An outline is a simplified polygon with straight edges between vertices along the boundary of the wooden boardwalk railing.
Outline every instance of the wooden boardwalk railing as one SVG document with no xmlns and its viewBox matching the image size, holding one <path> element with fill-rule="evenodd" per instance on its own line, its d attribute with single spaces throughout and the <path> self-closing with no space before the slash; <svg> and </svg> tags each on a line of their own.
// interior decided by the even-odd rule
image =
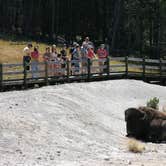
<svg viewBox="0 0 166 166">
<path fill-rule="evenodd" d="M 24 65 L 19 63 L 17 64 L 0 64 L 0 90 L 9 90 L 14 87 L 23 88 L 27 88 L 35 85 L 33 84 L 45 85 L 68 82 L 93 81 L 116 79 L 128 78 L 137 79 L 146 81 L 151 82 L 155 81 L 160 83 L 165 84 L 166 78 L 166 60 L 158 59 L 160 60 L 148 59 L 121 57 L 111 57 L 102 60 L 103 65 L 99 64 L 100 63 L 98 59 L 89 60 L 85 62 L 86 61 L 68 61 L 64 64 L 62 69 L 61 64 L 56 64 L 53 62 L 42 62 L 38 63 L 38 69 L 35 73 L 30 66 L 30 70 L 25 70 L 26 66 L 22 66 Z M 32 75 L 36 74 L 35 79 Z"/>
</svg>

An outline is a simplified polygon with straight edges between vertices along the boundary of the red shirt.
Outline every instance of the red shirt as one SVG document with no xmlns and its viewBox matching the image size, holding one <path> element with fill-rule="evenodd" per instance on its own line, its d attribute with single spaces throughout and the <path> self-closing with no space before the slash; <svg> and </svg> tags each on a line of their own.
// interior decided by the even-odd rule
<svg viewBox="0 0 166 166">
<path fill-rule="evenodd" d="M 94 56 L 94 51 L 92 49 L 88 49 L 88 54 L 87 55 L 89 59 L 92 59 Z"/>
<path fill-rule="evenodd" d="M 38 60 L 39 56 L 39 52 L 37 51 L 33 51 L 31 54 L 31 58 L 35 60 Z"/>
<path fill-rule="evenodd" d="M 99 58 L 99 59 L 106 58 L 107 58 L 108 54 L 108 52 L 104 49 L 101 48 L 97 50 L 97 54 Z"/>
</svg>

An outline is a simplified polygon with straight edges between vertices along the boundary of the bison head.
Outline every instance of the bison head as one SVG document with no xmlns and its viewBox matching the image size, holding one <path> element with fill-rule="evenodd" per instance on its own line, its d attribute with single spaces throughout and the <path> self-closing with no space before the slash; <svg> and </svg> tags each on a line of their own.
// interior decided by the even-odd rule
<svg viewBox="0 0 166 166">
<path fill-rule="evenodd" d="M 126 110 L 125 111 L 125 117 L 127 132 L 127 136 L 129 137 L 133 137 L 138 139 L 145 140 L 146 138 L 147 131 L 148 125 L 148 123 L 146 119 L 146 113 L 135 108 L 130 108 Z"/>
<path fill-rule="evenodd" d="M 130 109 L 125 110 L 125 120 L 126 122 L 132 119 L 136 119 L 139 120 L 137 119 L 141 120 L 145 120 L 146 118 L 146 113 L 142 111 L 138 110 L 140 109 L 132 108 L 128 108 Z"/>
</svg>

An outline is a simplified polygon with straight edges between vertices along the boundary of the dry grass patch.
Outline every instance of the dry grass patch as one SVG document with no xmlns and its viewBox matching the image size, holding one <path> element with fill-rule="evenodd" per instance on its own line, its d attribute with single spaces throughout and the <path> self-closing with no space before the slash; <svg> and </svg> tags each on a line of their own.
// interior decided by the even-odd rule
<svg viewBox="0 0 166 166">
<path fill-rule="evenodd" d="M 130 152 L 137 153 L 142 153 L 145 149 L 145 144 L 141 142 L 134 139 L 130 139 L 128 143 L 128 148 Z"/>
<path fill-rule="evenodd" d="M 0 43 L 0 62 L 3 63 L 18 63 L 22 62 L 23 50 L 26 45 L 28 42 L 23 41 L 19 42 L 15 42 L 3 40 L 1 38 Z M 45 51 L 45 49 L 47 46 L 47 45 L 42 43 L 32 42 L 33 46 L 39 45 L 37 46 L 39 46 L 40 56 L 41 54 L 40 59 L 41 60 L 42 60 L 42 56 Z"/>
</svg>

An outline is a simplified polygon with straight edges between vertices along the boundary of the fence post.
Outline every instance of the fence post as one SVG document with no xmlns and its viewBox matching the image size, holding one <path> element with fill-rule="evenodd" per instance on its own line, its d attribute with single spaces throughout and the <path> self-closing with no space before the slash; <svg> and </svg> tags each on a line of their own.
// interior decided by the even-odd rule
<svg viewBox="0 0 166 166">
<path fill-rule="evenodd" d="M 27 66 L 25 61 L 23 64 L 23 66 L 24 70 L 23 68 L 24 72 L 23 70 L 24 76 L 24 80 L 23 84 L 25 89 L 27 88 L 27 69 L 26 68 Z"/>
<path fill-rule="evenodd" d="M 109 79 L 110 71 L 110 59 L 111 58 L 107 57 L 107 62 L 106 60 L 107 66 L 107 76 Z"/>
<path fill-rule="evenodd" d="M 126 78 L 128 78 L 128 71 L 129 73 L 128 68 L 128 56 L 126 56 L 125 59 L 126 71 Z"/>
<path fill-rule="evenodd" d="M 67 81 L 69 84 L 70 80 L 70 64 L 69 66 L 70 63 L 69 62 L 71 61 L 67 60 Z"/>
<path fill-rule="evenodd" d="M 0 89 L 2 92 L 3 84 L 3 64 L 1 62 L 0 67 Z"/>
<path fill-rule="evenodd" d="M 146 62 L 145 57 L 143 57 L 143 61 L 142 65 L 143 69 L 143 75 L 142 76 L 144 81 L 145 81 L 145 77 L 146 69 Z"/>
<path fill-rule="evenodd" d="M 164 83 L 163 82 L 162 75 L 163 74 L 162 71 L 162 59 L 160 57 L 159 61 L 159 65 L 160 73 L 160 84 Z"/>
<path fill-rule="evenodd" d="M 88 57 L 88 81 L 90 81 L 91 73 L 91 61 Z"/>
<path fill-rule="evenodd" d="M 45 82 L 46 86 L 49 85 L 48 76 L 48 63 L 49 62 L 45 61 Z"/>
</svg>

